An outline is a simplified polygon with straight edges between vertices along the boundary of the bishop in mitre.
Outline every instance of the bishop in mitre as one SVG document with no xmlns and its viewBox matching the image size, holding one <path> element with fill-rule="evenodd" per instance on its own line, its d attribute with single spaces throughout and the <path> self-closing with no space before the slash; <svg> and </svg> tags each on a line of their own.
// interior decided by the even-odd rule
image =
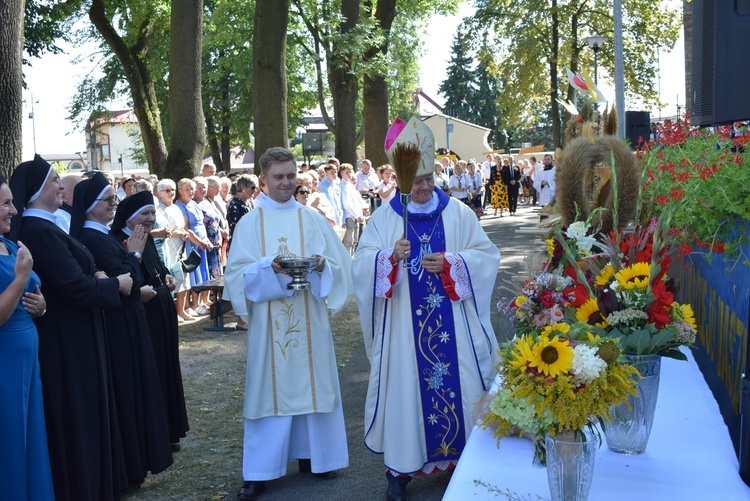
<svg viewBox="0 0 750 501">
<path fill-rule="evenodd" d="M 366 350 L 371 366 L 365 411 L 365 443 L 372 451 L 383 454 L 388 484 L 386 496 L 389 501 L 403 501 L 408 498 L 406 487 L 412 476 L 455 468 L 473 425 L 472 409 L 489 387 L 494 376 L 498 345 L 490 320 L 490 302 L 500 259 L 499 250 L 489 239 L 470 207 L 433 186 L 434 139 L 430 130 L 416 117 L 407 122 L 396 122 L 386 138 L 386 152 L 391 158 L 398 143 L 410 143 L 420 149 L 422 156 L 411 191 L 411 201 L 404 207 L 398 195 L 374 212 L 361 236 L 352 267 Z M 402 217 L 404 209 L 408 211 L 406 236 Z"/>
<path fill-rule="evenodd" d="M 300 472 L 308 472 L 320 478 L 332 478 L 337 470 L 348 466 L 348 454 L 338 375 L 328 311 L 336 312 L 344 307 L 353 294 L 351 275 L 351 258 L 329 223 L 315 211 L 296 202 L 293 196 L 296 185 L 297 167 L 294 155 L 285 148 L 270 148 L 260 157 L 261 179 L 268 189 L 268 197 L 262 206 L 244 216 L 236 226 L 225 275 L 225 297 L 231 301 L 235 312 L 248 322 L 247 368 L 243 414 L 244 430 L 243 475 L 245 481 L 237 496 L 242 501 L 256 499 L 266 488 L 265 482 L 286 475 L 288 461 L 298 460 Z M 297 291 L 286 289 L 291 278 L 278 264 L 283 257 L 316 257 L 319 264 L 308 274 L 309 290 Z"/>
</svg>

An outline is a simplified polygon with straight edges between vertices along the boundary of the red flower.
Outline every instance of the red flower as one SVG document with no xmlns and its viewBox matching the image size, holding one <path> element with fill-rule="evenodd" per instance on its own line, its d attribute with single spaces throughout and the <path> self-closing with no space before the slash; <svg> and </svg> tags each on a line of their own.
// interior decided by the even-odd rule
<svg viewBox="0 0 750 501">
<path fill-rule="evenodd" d="M 589 296 L 587 291 L 585 287 L 575 282 L 574 286 L 564 290 L 563 292 L 567 297 L 571 298 L 570 305 L 576 308 L 582 306 L 585 302 L 589 300 Z"/>
<path fill-rule="evenodd" d="M 555 304 L 555 300 L 553 295 L 551 291 L 545 288 L 541 296 L 540 301 L 544 308 L 552 308 Z"/>
<path fill-rule="evenodd" d="M 648 312 L 648 317 L 649 321 L 654 323 L 658 329 L 662 328 L 671 321 L 669 314 L 669 310 L 664 305 L 657 301 L 652 304 L 649 308 Z"/>
</svg>

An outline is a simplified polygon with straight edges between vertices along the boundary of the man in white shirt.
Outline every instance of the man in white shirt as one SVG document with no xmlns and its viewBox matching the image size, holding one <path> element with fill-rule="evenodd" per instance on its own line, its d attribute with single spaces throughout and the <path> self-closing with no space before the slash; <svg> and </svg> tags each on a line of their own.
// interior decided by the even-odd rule
<svg viewBox="0 0 750 501">
<path fill-rule="evenodd" d="M 545 155 L 543 170 L 537 174 L 534 183 L 534 187 L 538 193 L 538 199 L 539 205 L 543 207 L 548 203 L 554 200 L 555 196 L 555 176 L 556 170 L 551 155 Z"/>
<path fill-rule="evenodd" d="M 531 156 L 529 160 L 532 166 L 531 178 L 532 180 L 532 201 L 533 205 L 537 205 L 538 197 L 538 192 L 535 186 L 535 181 L 540 172 L 544 170 L 543 164 L 539 163 L 535 156 Z"/>
<path fill-rule="evenodd" d="M 344 214 L 344 225 L 346 229 L 342 242 L 345 248 L 353 255 L 359 235 L 359 227 L 364 221 L 365 212 L 369 209 L 369 205 L 363 199 L 359 191 L 356 189 L 352 179 L 353 165 L 344 162 L 339 168 L 342 207 Z"/>
<path fill-rule="evenodd" d="M 356 190 L 360 192 L 371 192 L 377 189 L 380 182 L 376 173 L 372 169 L 371 162 L 365 158 L 360 164 L 360 169 L 356 175 Z"/>
</svg>

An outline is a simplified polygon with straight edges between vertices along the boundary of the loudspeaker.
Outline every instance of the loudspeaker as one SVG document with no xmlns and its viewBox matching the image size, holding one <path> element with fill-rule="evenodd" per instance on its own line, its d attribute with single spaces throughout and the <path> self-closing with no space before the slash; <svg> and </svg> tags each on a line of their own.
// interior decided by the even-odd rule
<svg viewBox="0 0 750 501">
<path fill-rule="evenodd" d="M 302 133 L 303 155 L 307 157 L 314 155 L 321 155 L 323 152 L 323 133 Z"/>
<path fill-rule="evenodd" d="M 628 139 L 632 149 L 636 149 L 639 143 L 640 138 L 642 137 L 644 142 L 648 142 L 650 133 L 650 113 L 641 111 L 626 111 L 625 116 L 626 127 L 625 131 L 625 135 Z"/>
<path fill-rule="evenodd" d="M 692 73 L 691 78 L 692 96 L 688 96 L 687 105 L 691 112 L 690 121 L 692 125 L 707 126 L 715 124 L 728 124 L 738 121 L 750 119 L 750 94 L 747 89 L 750 78 L 750 53 L 747 36 L 750 31 L 750 0 L 692 0 Z"/>
</svg>

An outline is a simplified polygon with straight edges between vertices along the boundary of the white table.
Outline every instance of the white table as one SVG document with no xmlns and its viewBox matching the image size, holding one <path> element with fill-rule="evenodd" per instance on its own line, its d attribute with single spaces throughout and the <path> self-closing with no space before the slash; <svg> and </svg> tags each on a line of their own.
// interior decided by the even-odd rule
<svg viewBox="0 0 750 501">
<path fill-rule="evenodd" d="M 710 501 L 750 501 L 750 489 L 740 477 L 738 463 L 728 432 L 715 401 L 692 355 L 687 363 L 666 358 L 662 360 L 660 390 L 652 433 L 645 453 L 637 456 L 625 456 L 608 451 L 605 437 L 598 452 L 589 501 Z M 459 501 L 474 500 L 503 500 L 509 498 L 497 492 L 508 492 L 528 501 L 550 498 L 545 467 L 532 466 L 533 446 L 529 440 L 515 437 L 503 438 L 498 449 L 491 431 L 474 427 L 443 499 Z M 488 486 L 476 485 L 477 480 L 497 490 L 493 492 Z"/>
</svg>

